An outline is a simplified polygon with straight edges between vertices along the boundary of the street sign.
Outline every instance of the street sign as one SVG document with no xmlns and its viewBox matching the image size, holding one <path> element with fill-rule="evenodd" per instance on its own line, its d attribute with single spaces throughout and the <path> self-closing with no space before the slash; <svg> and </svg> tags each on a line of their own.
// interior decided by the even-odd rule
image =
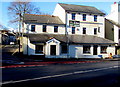
<svg viewBox="0 0 120 87">
<path fill-rule="evenodd" d="M 80 21 L 70 20 L 69 21 L 69 26 L 74 27 L 80 27 Z"/>
</svg>

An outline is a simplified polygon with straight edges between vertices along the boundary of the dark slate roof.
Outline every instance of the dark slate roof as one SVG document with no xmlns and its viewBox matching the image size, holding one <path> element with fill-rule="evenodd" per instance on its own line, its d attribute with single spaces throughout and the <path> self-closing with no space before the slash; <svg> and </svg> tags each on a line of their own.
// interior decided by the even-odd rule
<svg viewBox="0 0 120 87">
<path fill-rule="evenodd" d="M 24 22 L 27 23 L 36 23 L 49 24 L 57 24 L 64 25 L 64 24 L 60 19 L 58 16 L 46 15 L 41 15 L 29 14 L 25 14 L 24 17 Z"/>
<path fill-rule="evenodd" d="M 120 24 L 114 21 L 109 19 L 104 19 L 107 21 L 113 24 L 114 25 L 115 25 L 120 28 Z"/>
<path fill-rule="evenodd" d="M 96 14 L 100 14 L 104 15 L 106 14 L 102 12 L 96 8 L 91 6 L 85 6 L 79 5 L 67 4 L 59 3 L 60 6 L 64 9 L 69 12 L 78 12 L 87 13 Z"/>
<path fill-rule="evenodd" d="M 116 43 L 110 40 L 95 36 L 89 35 L 70 35 L 68 36 L 69 38 L 69 43 L 74 44 L 116 44 Z M 31 43 L 44 43 L 48 41 L 53 38 L 54 38 L 61 42 L 62 43 L 66 43 L 67 39 L 65 35 L 61 34 L 57 35 L 58 34 L 27 34 L 23 36 L 29 37 Z"/>
</svg>

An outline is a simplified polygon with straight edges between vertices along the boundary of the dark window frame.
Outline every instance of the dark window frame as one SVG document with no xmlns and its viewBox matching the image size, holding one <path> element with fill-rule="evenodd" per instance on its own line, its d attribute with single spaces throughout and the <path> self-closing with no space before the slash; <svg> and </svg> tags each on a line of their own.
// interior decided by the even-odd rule
<svg viewBox="0 0 120 87">
<path fill-rule="evenodd" d="M 119 31 L 119 35 L 118 33 L 119 36 L 119 40 L 120 38 L 120 28 Z"/>
<path fill-rule="evenodd" d="M 86 34 L 86 29 L 87 28 L 83 27 L 83 34 Z"/>
<path fill-rule="evenodd" d="M 31 25 L 31 32 L 35 32 L 35 25 Z"/>
<path fill-rule="evenodd" d="M 72 34 L 75 34 L 75 27 L 72 27 Z"/>
<path fill-rule="evenodd" d="M 72 13 L 72 20 L 75 20 L 76 17 L 76 13 Z"/>
<path fill-rule="evenodd" d="M 61 45 L 61 52 L 62 54 L 66 54 L 68 52 L 68 48 L 67 45 Z"/>
<path fill-rule="evenodd" d="M 35 53 L 38 54 L 43 54 L 43 45 L 35 45 Z"/>
<path fill-rule="evenodd" d="M 94 28 L 94 35 L 98 34 L 97 33 L 97 28 Z"/>
<path fill-rule="evenodd" d="M 83 45 L 83 54 L 90 54 L 91 52 L 91 46 L 87 45 Z"/>
<path fill-rule="evenodd" d="M 97 15 L 94 15 L 94 22 L 97 22 Z"/>
<path fill-rule="evenodd" d="M 109 46 L 101 46 L 101 51 L 100 49 L 101 54 L 106 54 L 107 52 L 107 47 Z"/>
<path fill-rule="evenodd" d="M 98 31 L 100 34 L 100 27 L 98 27 Z"/>
<path fill-rule="evenodd" d="M 83 14 L 83 21 L 86 21 L 86 14 Z"/>
<path fill-rule="evenodd" d="M 57 33 L 58 31 L 58 26 L 54 26 L 54 32 Z"/>
<path fill-rule="evenodd" d="M 43 32 L 47 32 L 47 25 L 43 25 Z"/>
</svg>

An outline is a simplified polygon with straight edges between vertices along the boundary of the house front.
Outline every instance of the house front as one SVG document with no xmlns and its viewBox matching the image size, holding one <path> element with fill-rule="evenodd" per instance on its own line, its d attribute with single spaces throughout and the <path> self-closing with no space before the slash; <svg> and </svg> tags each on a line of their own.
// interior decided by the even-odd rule
<svg viewBox="0 0 120 87">
<path fill-rule="evenodd" d="M 115 55 L 115 45 L 116 43 L 110 40 L 104 38 L 105 28 L 104 29 L 105 26 L 104 13 L 100 11 L 96 8 L 89 6 L 74 5 L 58 3 L 56 6 L 54 13 L 53 14 L 55 15 L 43 15 L 25 14 L 24 17 L 24 32 L 25 32 L 23 40 L 23 53 L 26 55 L 38 55 L 42 57 L 49 58 L 103 58 L 108 57 L 111 55 Z"/>
<path fill-rule="evenodd" d="M 66 35 L 60 34 L 59 35 L 53 34 L 27 34 L 25 35 L 24 36 L 24 54 L 31 55 L 40 55 L 47 58 L 95 58 L 108 57 L 112 52 L 112 55 L 115 55 L 115 51 L 114 42 L 106 39 L 94 36 L 85 35 L 69 35 L 69 43 L 67 47 L 67 40 Z"/>
<path fill-rule="evenodd" d="M 105 27 L 104 23 L 105 25 L 104 21 L 105 23 L 104 17 L 105 13 L 101 12 L 101 11 L 94 7 L 88 6 L 76 5 L 70 4 L 58 3 L 56 6 L 55 11 L 54 9 L 53 15 L 57 16 L 62 20 L 65 25 L 66 23 L 66 26 L 65 27 L 67 32 L 65 32 L 69 34 L 72 35 L 70 34 L 85 35 L 93 35 L 104 38 L 105 28 L 103 27 Z"/>
</svg>

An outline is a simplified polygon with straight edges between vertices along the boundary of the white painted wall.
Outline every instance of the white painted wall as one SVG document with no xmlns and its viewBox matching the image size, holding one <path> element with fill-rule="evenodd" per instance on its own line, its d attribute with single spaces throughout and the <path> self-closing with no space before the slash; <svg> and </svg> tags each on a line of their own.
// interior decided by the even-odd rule
<svg viewBox="0 0 120 87">
<path fill-rule="evenodd" d="M 75 58 L 77 58 L 82 55 L 82 53 L 83 49 L 81 45 L 70 45 L 69 48 L 69 56 L 73 58 L 77 57 Z"/>
<path fill-rule="evenodd" d="M 58 4 L 57 4 L 53 13 L 53 15 L 57 16 L 62 20 L 64 24 L 66 23 L 65 18 L 65 14 L 66 16 L 65 10 Z"/>
<path fill-rule="evenodd" d="M 80 27 L 76 27 L 75 30 L 75 34 L 77 34 L 82 35 L 83 29 L 83 27 L 86 27 L 87 31 L 87 35 L 94 35 L 94 28 L 96 28 L 100 27 L 100 31 L 102 31 L 96 35 L 99 37 L 103 37 L 104 39 L 105 28 L 104 24 L 105 22 L 104 17 L 99 15 L 98 14 L 97 21 L 98 22 L 94 22 L 94 15 L 96 14 L 90 15 L 91 14 L 86 14 L 86 21 L 83 21 L 82 16 L 83 16 L 82 12 L 81 14 L 76 13 L 76 18 L 75 16 L 76 20 L 75 18 L 76 21 L 80 21 Z M 69 34 L 72 34 L 72 27 L 69 26 L 69 20 L 72 20 L 72 15 L 71 14 L 73 13 L 67 13 L 67 29 Z"/>
<path fill-rule="evenodd" d="M 23 54 L 28 55 L 35 55 L 35 45 L 29 42 L 31 41 L 25 37 L 23 39 L 23 47 L 24 51 L 23 49 Z M 28 53 L 27 51 L 28 49 Z M 27 47 L 28 47 L 28 48 L 27 49 Z"/>
<path fill-rule="evenodd" d="M 24 28 L 29 30 L 29 32 L 26 30 L 25 29 L 26 34 L 27 32 L 30 33 L 40 33 L 53 34 L 65 34 L 65 26 L 63 25 L 59 25 L 58 28 L 58 32 L 54 32 L 54 26 L 58 26 L 56 25 L 47 25 L 46 32 L 43 32 L 43 25 L 41 24 L 27 24 L 24 26 L 26 27 Z M 31 32 L 31 25 L 35 25 L 35 32 Z"/>
<path fill-rule="evenodd" d="M 118 12 L 118 22 L 120 25 L 120 12 Z"/>
<path fill-rule="evenodd" d="M 45 50 L 45 54 L 47 55 L 50 55 L 50 46 L 52 45 L 56 45 L 56 55 L 60 55 L 60 42 L 59 41 L 55 39 L 52 39 L 46 42 Z"/>
<path fill-rule="evenodd" d="M 93 45 L 91 45 L 90 52 L 90 54 L 86 54 L 86 52 L 84 55 L 83 50 L 83 45 L 69 45 L 69 57 L 72 58 L 70 57 L 75 58 L 99 58 L 98 54 L 99 55 L 101 55 L 104 57 L 102 58 L 109 57 L 110 53 L 112 53 L 112 55 L 115 55 L 115 46 L 111 46 L 107 48 L 107 53 L 105 54 L 103 54 L 99 51 L 101 51 L 101 46 L 99 45 L 97 49 L 97 55 L 93 55 Z M 65 56 L 66 58 L 67 56 L 67 54 L 61 54 L 61 53 L 60 49 L 61 51 L 60 42 L 59 41 L 55 39 L 50 39 L 52 40 L 47 41 L 43 48 L 45 50 L 43 52 L 45 53 L 46 57 L 51 57 L 50 52 L 50 46 L 52 45 L 56 45 L 56 55 L 59 59 L 60 56 L 61 58 Z M 35 51 L 35 45 L 31 43 L 30 43 L 29 39 L 27 40 L 27 38 L 22 39 L 24 40 L 23 45 L 23 50 L 24 48 L 23 53 L 26 54 L 27 54 L 27 42 L 28 40 L 28 55 L 42 55 L 40 54 L 36 54 Z"/>
<path fill-rule="evenodd" d="M 118 6 L 119 4 L 117 2 L 116 4 L 112 4 L 111 7 L 111 13 L 110 14 L 106 16 L 106 18 L 114 21 L 118 23 L 120 23 L 119 19 L 120 20 L 119 18 L 118 20 L 120 13 L 119 11 L 118 13 Z"/>
<path fill-rule="evenodd" d="M 83 50 L 83 46 L 81 45 L 70 45 L 69 48 L 69 56 L 73 58 L 99 58 L 98 54 L 99 55 L 102 55 L 103 58 L 111 56 L 110 55 L 111 52 L 113 56 L 114 54 L 115 56 L 115 46 L 108 47 L 107 49 L 107 53 L 105 54 L 101 53 L 101 46 L 99 45 L 97 49 L 97 55 L 93 55 L 93 45 L 91 45 L 90 52 L 91 53 L 87 54 L 85 53 L 84 55 Z"/>
<path fill-rule="evenodd" d="M 28 39 L 25 37 L 23 37 L 23 46 L 22 44 L 23 48 L 23 54 L 26 55 L 27 55 L 27 43 Z"/>
<path fill-rule="evenodd" d="M 115 24 L 114 27 L 114 42 L 119 43 L 119 29 Z"/>
</svg>

